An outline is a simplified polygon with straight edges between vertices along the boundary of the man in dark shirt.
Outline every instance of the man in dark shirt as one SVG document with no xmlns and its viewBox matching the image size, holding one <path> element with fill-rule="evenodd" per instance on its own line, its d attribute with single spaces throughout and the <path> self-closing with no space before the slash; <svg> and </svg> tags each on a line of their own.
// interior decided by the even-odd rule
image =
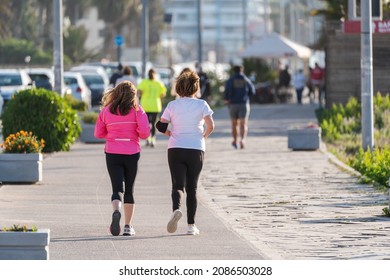
<svg viewBox="0 0 390 280">
<path fill-rule="evenodd" d="M 240 148 L 244 150 L 245 144 L 245 139 L 248 132 L 248 128 L 247 124 L 249 116 L 250 110 L 250 96 L 255 95 L 255 88 L 249 78 L 244 75 L 242 66 L 234 66 L 233 70 L 234 72 L 233 74 L 226 83 L 225 87 L 224 98 L 225 102 L 229 107 L 229 111 L 231 120 L 233 141 L 232 146 L 237 149 L 238 134 L 241 139 L 240 144 Z"/>
<path fill-rule="evenodd" d="M 200 79 L 200 98 L 207 101 L 211 93 L 210 85 L 210 81 L 207 74 L 204 72 L 199 62 L 198 61 L 195 65 L 197 73 Z"/>
<path fill-rule="evenodd" d="M 117 71 L 113 73 L 111 77 L 110 78 L 110 85 L 112 85 L 112 87 L 115 87 L 116 83 L 116 80 L 121 77 L 123 76 L 123 75 L 122 71 L 123 67 L 121 63 L 119 63 L 117 69 Z"/>
</svg>

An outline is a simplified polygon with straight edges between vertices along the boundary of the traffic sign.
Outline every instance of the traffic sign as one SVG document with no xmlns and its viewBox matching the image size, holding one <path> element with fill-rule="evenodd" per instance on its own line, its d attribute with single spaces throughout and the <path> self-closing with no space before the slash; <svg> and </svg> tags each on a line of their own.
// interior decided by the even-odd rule
<svg viewBox="0 0 390 280">
<path fill-rule="evenodd" d="M 123 40 L 124 42 L 123 36 L 119 35 L 117 35 L 116 37 L 115 35 L 114 41 L 116 46 L 120 46 L 123 45 Z"/>
<path fill-rule="evenodd" d="M 390 33 L 390 20 L 373 20 L 372 23 L 372 33 Z M 346 20 L 344 23 L 344 33 L 360 33 L 361 31 L 361 24 L 360 20 Z"/>
</svg>

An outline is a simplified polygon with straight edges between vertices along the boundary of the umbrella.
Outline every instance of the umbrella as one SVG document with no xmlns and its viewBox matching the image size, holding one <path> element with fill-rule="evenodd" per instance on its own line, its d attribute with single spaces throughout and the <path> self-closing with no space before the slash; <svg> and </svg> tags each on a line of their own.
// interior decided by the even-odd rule
<svg viewBox="0 0 390 280">
<path fill-rule="evenodd" d="M 262 38 L 246 48 L 241 54 L 241 57 L 247 57 L 270 58 L 293 57 L 305 58 L 309 58 L 311 55 L 311 49 L 305 46 L 299 44 L 276 33 L 273 33 Z"/>
</svg>

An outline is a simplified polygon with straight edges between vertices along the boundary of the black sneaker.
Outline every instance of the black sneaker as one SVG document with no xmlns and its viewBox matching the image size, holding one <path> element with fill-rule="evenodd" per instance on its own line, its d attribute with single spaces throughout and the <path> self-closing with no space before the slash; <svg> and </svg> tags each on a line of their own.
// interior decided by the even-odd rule
<svg viewBox="0 0 390 280">
<path fill-rule="evenodd" d="M 121 212 L 120 214 L 119 210 L 115 210 L 112 215 L 112 221 L 110 227 L 110 231 L 113 236 L 117 236 L 119 235 L 121 230 L 120 226 Z"/>
</svg>

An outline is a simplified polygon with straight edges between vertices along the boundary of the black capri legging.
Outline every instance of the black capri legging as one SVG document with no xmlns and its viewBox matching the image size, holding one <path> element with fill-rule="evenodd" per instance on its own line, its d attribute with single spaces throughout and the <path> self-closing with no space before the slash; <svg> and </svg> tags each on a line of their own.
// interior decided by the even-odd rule
<svg viewBox="0 0 390 280">
<path fill-rule="evenodd" d="M 121 200 L 121 193 L 124 193 L 123 198 L 124 203 L 134 204 L 133 189 L 134 184 L 137 172 L 138 162 L 140 157 L 140 153 L 130 155 L 118 154 L 112 154 L 106 153 L 106 163 L 112 186 L 112 192 L 111 201 L 116 200 Z M 125 189 L 123 189 L 123 181 L 125 186 Z"/>
<path fill-rule="evenodd" d="M 153 138 L 156 134 L 156 130 L 155 126 L 157 122 L 157 119 L 159 115 L 159 113 L 148 112 L 147 114 L 149 123 L 151 128 L 151 135 Z"/>
<path fill-rule="evenodd" d="M 181 199 L 184 193 L 184 188 L 186 192 L 187 220 L 188 224 L 195 224 L 195 217 L 197 206 L 197 201 L 196 194 L 198 181 L 203 166 L 204 154 L 202 150 L 179 148 L 170 148 L 168 151 L 168 160 L 172 182 L 172 204 L 173 210 L 179 209 L 181 204 Z"/>
</svg>

